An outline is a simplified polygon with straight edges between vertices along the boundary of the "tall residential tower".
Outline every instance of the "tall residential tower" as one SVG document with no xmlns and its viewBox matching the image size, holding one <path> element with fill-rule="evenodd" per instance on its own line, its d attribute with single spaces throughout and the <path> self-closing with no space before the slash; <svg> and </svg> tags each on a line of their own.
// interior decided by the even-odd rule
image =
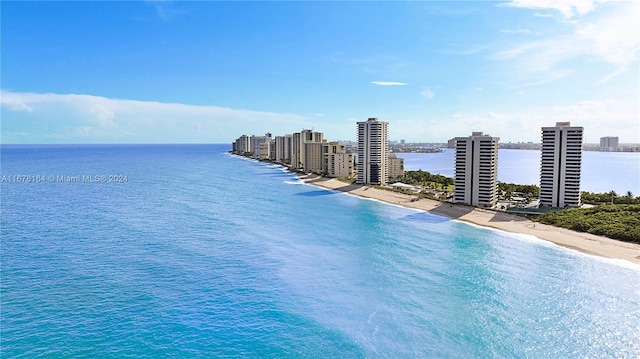
<svg viewBox="0 0 640 359">
<path fill-rule="evenodd" d="M 471 136 L 467 137 L 458 137 L 454 138 L 456 151 L 455 158 L 455 180 L 454 203 L 462 203 L 477 206 L 491 207 L 495 205 L 497 201 L 497 183 L 498 149 L 499 138 L 485 135 L 481 132 L 473 132 Z"/>
<path fill-rule="evenodd" d="M 311 130 L 306 129 L 292 135 L 291 168 L 297 170 L 309 171 L 308 165 L 304 164 L 307 158 L 306 151 L 306 144 L 311 143 L 323 143 L 323 133 L 319 132 L 315 132 Z"/>
<path fill-rule="evenodd" d="M 356 183 L 361 184 L 373 184 L 382 185 L 387 184 L 388 178 L 387 151 L 388 153 L 388 123 L 380 121 L 376 118 L 370 118 L 365 122 L 357 122 L 358 134 L 358 143 L 357 178 Z"/>
<path fill-rule="evenodd" d="M 283 136 L 275 136 L 275 153 L 274 158 L 276 162 L 284 163 L 288 164 L 291 162 L 292 150 L 292 134 L 287 134 Z"/>
<path fill-rule="evenodd" d="M 557 122 L 555 127 L 542 127 L 542 136 L 541 164 L 540 179 L 540 205 L 555 207 L 580 207 L 580 188 L 581 158 L 583 135 L 583 127 L 571 127 L 569 122 Z"/>
</svg>

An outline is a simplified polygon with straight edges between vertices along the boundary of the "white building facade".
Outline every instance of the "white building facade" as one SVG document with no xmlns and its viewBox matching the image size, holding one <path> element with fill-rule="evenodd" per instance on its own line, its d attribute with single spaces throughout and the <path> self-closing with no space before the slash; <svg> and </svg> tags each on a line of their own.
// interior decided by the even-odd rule
<svg viewBox="0 0 640 359">
<path fill-rule="evenodd" d="M 291 162 L 292 144 L 292 134 L 287 134 L 283 136 L 276 136 L 274 145 L 275 149 L 275 153 L 274 160 L 278 162 L 287 164 Z"/>
<path fill-rule="evenodd" d="M 357 176 L 356 183 L 361 184 L 370 184 L 383 185 L 387 184 L 388 178 L 388 166 L 387 162 L 388 150 L 388 123 L 380 121 L 376 118 L 370 118 L 365 122 L 357 122 L 358 136 L 358 147 Z"/>
<path fill-rule="evenodd" d="M 580 207 L 580 199 L 581 158 L 583 137 L 583 127 L 572 127 L 569 122 L 557 122 L 555 127 L 542 127 L 541 167 L 540 174 L 540 205 L 560 208 L 565 207 Z"/>
<path fill-rule="evenodd" d="M 243 155 L 246 153 L 250 152 L 250 140 L 249 136 L 245 135 L 243 135 L 236 139 L 236 140 L 232 145 L 232 151 L 237 154 Z"/>
<path fill-rule="evenodd" d="M 498 154 L 499 138 L 486 135 L 481 132 L 473 132 L 471 136 L 467 137 L 455 137 L 455 178 L 454 183 L 455 187 L 453 199 L 454 203 L 461 203 L 475 206 L 492 207 L 496 204 L 498 199 L 497 186 Z"/>
<path fill-rule="evenodd" d="M 271 135 L 272 134 L 268 133 L 264 135 L 266 136 L 258 136 L 254 135 L 250 137 L 250 151 L 248 152 L 252 152 L 254 158 L 260 158 L 261 156 L 260 152 L 261 150 L 261 144 L 272 141 L 271 140 Z M 267 153 L 267 157 L 268 159 L 268 155 Z"/>
</svg>

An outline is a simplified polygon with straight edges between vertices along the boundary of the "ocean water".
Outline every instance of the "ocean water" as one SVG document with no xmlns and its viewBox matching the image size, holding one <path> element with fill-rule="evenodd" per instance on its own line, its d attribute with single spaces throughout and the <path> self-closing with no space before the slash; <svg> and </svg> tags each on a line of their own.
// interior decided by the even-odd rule
<svg viewBox="0 0 640 359">
<path fill-rule="evenodd" d="M 583 151 L 582 158 L 581 190 L 601 193 L 613 190 L 620 194 L 626 194 L 629 190 L 636 196 L 640 195 L 640 153 Z M 540 156 L 540 151 L 532 150 L 500 149 L 498 159 L 499 163 L 498 172 L 498 180 L 506 183 L 529 184 L 539 184 Z M 454 175 L 455 149 L 444 149 L 438 153 L 398 153 L 398 157 L 405 158 L 405 170 L 422 170 L 451 177 Z"/>
<path fill-rule="evenodd" d="M 581 254 L 534 238 L 485 229 L 434 215 L 305 185 L 279 167 L 230 156 L 226 145 L 143 145 L 137 146 L 1 146 L 2 176 L 39 175 L 39 182 L 5 180 L 1 185 L 0 357 L 5 358 L 63 357 L 292 358 L 640 358 L 640 266 Z"/>
</svg>

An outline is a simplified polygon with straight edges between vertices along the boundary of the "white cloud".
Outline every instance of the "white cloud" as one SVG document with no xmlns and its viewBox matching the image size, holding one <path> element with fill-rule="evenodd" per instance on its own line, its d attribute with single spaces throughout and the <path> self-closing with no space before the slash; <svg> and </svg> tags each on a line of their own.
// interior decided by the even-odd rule
<svg viewBox="0 0 640 359">
<path fill-rule="evenodd" d="M 504 115 L 504 114 L 492 112 L 489 112 L 485 115 L 489 118 L 496 121 L 502 121 L 508 119 L 508 116 Z"/>
<path fill-rule="evenodd" d="M 371 83 L 376 85 L 383 86 L 405 86 L 410 84 L 402 82 L 383 81 L 372 81 Z"/>
<path fill-rule="evenodd" d="M 533 73 L 537 75 L 541 73 L 547 74 L 559 64 L 567 60 L 580 54 L 584 45 L 572 36 L 563 36 L 561 37 L 539 41 L 519 44 L 514 47 L 496 53 L 493 57 L 499 60 L 513 60 L 518 68 L 519 72 L 524 71 L 524 75 Z"/>
<path fill-rule="evenodd" d="M 568 70 L 549 70 L 549 71 L 541 75 L 541 79 L 537 79 L 531 82 L 523 83 L 516 85 L 511 88 L 515 89 L 524 88 L 537 86 L 553 82 L 559 79 L 569 76 L 572 72 Z"/>
<path fill-rule="evenodd" d="M 609 98 L 602 100 L 587 100 L 564 106 L 554 106 L 548 116 L 556 121 L 570 121 L 572 125 L 583 126 L 585 129 L 585 136 L 587 136 L 590 142 L 597 142 L 600 137 L 606 134 L 612 135 L 620 137 L 622 142 L 631 142 L 636 143 L 640 142 L 640 123 L 638 120 L 638 111 L 636 102 Z"/>
<path fill-rule="evenodd" d="M 167 103 L 107 98 L 93 95 L 17 93 L 3 90 L 0 95 L 3 109 L 3 142 L 10 143 L 12 140 L 37 143 L 47 139 L 55 139 L 59 142 L 96 142 L 165 143 L 228 142 L 243 134 L 259 134 L 267 132 L 286 133 L 316 125 L 306 118 L 295 114 L 266 112 L 211 106 L 200 106 L 176 103 Z"/>
<path fill-rule="evenodd" d="M 424 90 L 420 92 L 420 95 L 425 98 L 430 99 L 434 97 L 435 97 L 435 93 L 429 89 L 424 89 Z"/>
<path fill-rule="evenodd" d="M 186 10 L 177 7 L 176 2 L 168 0 L 155 0 L 147 2 L 155 8 L 156 13 L 161 20 L 166 21 L 170 21 L 174 19 L 178 16 L 188 13 Z"/>
<path fill-rule="evenodd" d="M 589 42 L 589 47 L 585 49 L 586 52 L 616 66 L 619 69 L 625 69 L 631 65 L 638 57 L 638 52 L 640 49 L 640 36 L 638 24 L 640 9 L 637 2 L 633 2 L 631 8 L 613 17 L 603 19 L 598 22 L 578 26 L 576 30 L 576 34 Z"/>
<path fill-rule="evenodd" d="M 435 115 L 424 118 L 403 118 L 395 119 L 390 122 L 390 133 L 393 139 L 410 139 L 442 142 L 457 136 L 467 136 L 477 130 L 500 138 L 504 142 L 528 141 L 539 143 L 541 138 L 541 127 L 552 126 L 557 122 L 570 122 L 575 126 L 582 126 L 585 130 L 585 143 L 597 143 L 600 137 L 607 135 L 619 136 L 622 143 L 640 143 L 640 126 L 637 102 L 632 99 L 602 98 L 571 102 L 559 99 L 554 105 L 542 106 L 535 104 L 528 106 L 516 106 L 509 108 L 496 103 L 484 110 L 461 110 L 447 114 Z"/>
<path fill-rule="evenodd" d="M 616 101 L 612 99 L 607 99 L 602 101 L 581 101 L 573 105 L 565 106 L 554 106 L 552 110 L 559 111 L 569 111 L 574 114 L 590 112 L 596 110 L 601 110 L 606 107 L 612 105 L 616 103 Z"/>
<path fill-rule="evenodd" d="M 542 13 L 534 13 L 533 15 L 536 17 L 549 18 L 551 18 L 556 17 L 552 14 Z"/>
<path fill-rule="evenodd" d="M 536 35 L 540 35 L 540 32 L 533 33 L 533 32 L 528 29 L 518 29 L 514 30 L 504 29 L 500 31 L 501 33 L 514 34 L 519 34 Z"/>
<path fill-rule="evenodd" d="M 511 2 L 498 4 L 500 6 L 543 10 L 556 11 L 561 13 L 564 19 L 568 20 L 576 16 L 580 16 L 585 15 L 591 12 L 595 9 L 596 3 L 600 3 L 607 2 L 607 0 L 527 0 L 512 0 Z"/>
<path fill-rule="evenodd" d="M 478 54 L 487 50 L 489 48 L 485 45 L 479 45 L 471 48 L 463 49 L 436 50 L 436 52 L 443 54 L 450 55 L 469 56 Z"/>
<path fill-rule="evenodd" d="M 591 61 L 596 60 L 601 63 L 609 64 L 612 68 L 608 74 L 602 74 L 599 82 L 605 82 L 626 72 L 637 61 L 640 48 L 640 32 L 638 28 L 640 10 L 638 1 L 613 3 L 606 7 L 605 11 L 598 11 L 596 4 L 602 1 L 558 1 L 518 0 L 503 6 L 509 6 L 539 9 L 551 9 L 562 12 L 568 18 L 590 13 L 590 17 L 570 22 L 565 22 L 565 26 L 569 31 L 557 36 L 531 42 L 521 43 L 493 54 L 495 59 L 513 62 L 516 81 L 524 81 L 531 84 L 516 86 L 520 87 L 547 83 L 566 76 L 573 71 L 572 61 Z"/>
<path fill-rule="evenodd" d="M 7 107 L 10 111 L 17 112 L 25 111 L 26 112 L 33 112 L 33 108 L 29 107 L 19 96 L 15 96 L 11 93 L 2 91 L 0 98 L 2 106 Z"/>
</svg>

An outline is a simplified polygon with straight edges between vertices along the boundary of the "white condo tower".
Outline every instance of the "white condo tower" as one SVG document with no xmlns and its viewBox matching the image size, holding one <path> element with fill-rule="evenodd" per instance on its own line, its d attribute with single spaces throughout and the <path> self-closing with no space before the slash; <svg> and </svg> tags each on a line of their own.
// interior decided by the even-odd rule
<svg viewBox="0 0 640 359">
<path fill-rule="evenodd" d="M 485 135 L 481 132 L 473 132 L 471 136 L 467 137 L 455 137 L 455 144 L 456 151 L 455 162 L 455 178 L 454 203 L 462 203 L 475 206 L 491 207 L 495 205 L 498 199 L 497 192 L 497 182 L 498 150 L 499 138 Z"/>
<path fill-rule="evenodd" d="M 580 188 L 581 158 L 583 135 L 583 127 L 571 127 L 569 122 L 557 122 L 555 127 L 542 127 L 541 167 L 540 174 L 540 205 L 560 208 L 563 207 L 580 207 Z"/>
<path fill-rule="evenodd" d="M 370 184 L 383 185 L 387 184 L 388 178 L 387 151 L 388 153 L 388 123 L 380 121 L 376 118 L 370 118 L 365 122 L 357 122 L 358 134 L 358 151 L 357 174 L 357 184 Z"/>
</svg>

